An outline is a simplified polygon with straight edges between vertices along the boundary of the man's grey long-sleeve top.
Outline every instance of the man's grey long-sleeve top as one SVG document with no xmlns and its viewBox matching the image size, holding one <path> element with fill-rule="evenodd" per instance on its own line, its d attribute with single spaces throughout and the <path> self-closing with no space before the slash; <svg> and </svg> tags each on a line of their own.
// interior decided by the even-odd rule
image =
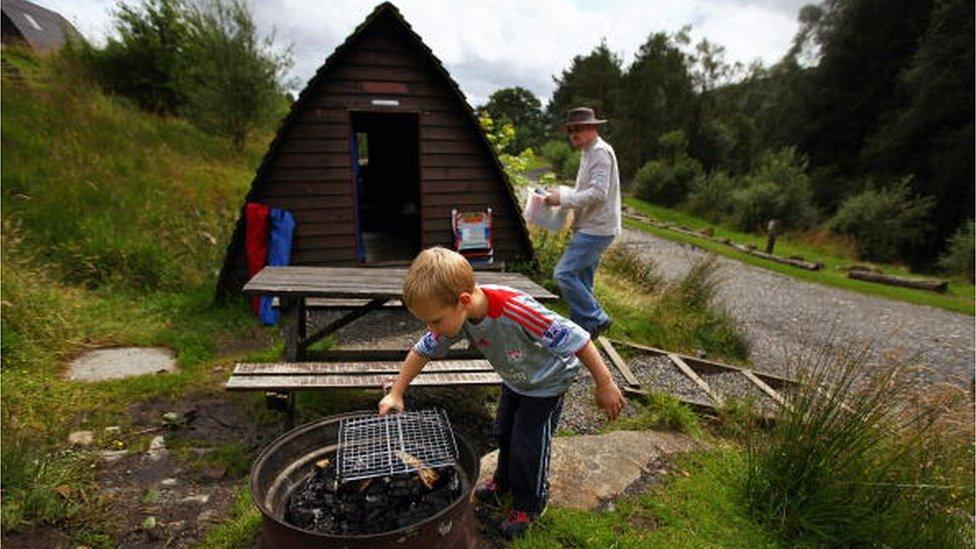
<svg viewBox="0 0 976 549">
<path fill-rule="evenodd" d="M 615 236 L 621 234 L 621 205 L 619 172 L 616 157 L 612 146 L 598 136 L 583 149 L 574 189 L 564 186 L 560 186 L 560 203 L 562 207 L 576 209 L 572 230 L 592 235 L 603 236 Z"/>
</svg>

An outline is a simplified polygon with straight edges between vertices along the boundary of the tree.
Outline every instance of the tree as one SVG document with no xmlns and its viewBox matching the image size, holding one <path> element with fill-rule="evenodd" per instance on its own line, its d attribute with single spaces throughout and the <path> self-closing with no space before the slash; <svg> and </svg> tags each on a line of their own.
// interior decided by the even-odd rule
<svg viewBox="0 0 976 549">
<path fill-rule="evenodd" d="M 914 174 L 913 186 L 916 193 L 934 196 L 936 201 L 935 214 L 932 220 L 935 226 L 929 245 L 921 248 L 926 253 L 915 262 L 932 260 L 958 227 L 973 214 L 974 184 L 973 144 L 975 140 L 973 96 L 974 71 L 973 20 L 974 4 L 972 0 L 938 0 L 934 9 L 929 26 L 911 63 L 900 76 L 898 90 L 902 100 L 868 141 L 863 159 L 873 172 L 892 176 L 908 173 Z"/>
<path fill-rule="evenodd" d="M 687 58 L 680 48 L 688 43 L 686 29 L 674 35 L 659 32 L 651 35 L 638 51 L 633 62 L 623 77 L 621 88 L 618 115 L 614 123 L 614 143 L 622 174 L 630 174 L 647 161 L 660 155 L 659 138 L 665 133 L 676 130 L 687 130 L 696 99 L 692 79 L 687 69 Z"/>
<path fill-rule="evenodd" d="M 260 39 L 248 8 L 239 0 L 212 0 L 193 10 L 190 20 L 187 58 L 193 62 L 188 66 L 186 92 L 189 99 L 188 109 L 193 119 L 203 126 L 230 137 L 237 150 L 242 149 L 249 132 L 270 122 L 285 98 L 280 82 L 284 72 L 291 66 L 291 51 L 275 52 L 272 47 L 273 37 Z"/>
<path fill-rule="evenodd" d="M 563 71 L 560 78 L 553 77 L 557 86 L 547 107 L 547 114 L 550 124 L 550 129 L 557 133 L 561 133 L 561 125 L 570 109 L 580 106 L 587 106 L 594 109 L 598 117 L 615 118 L 617 111 L 616 98 L 621 82 L 621 59 L 610 51 L 603 40 L 591 53 L 585 56 L 574 56 L 569 69 Z"/>
<path fill-rule="evenodd" d="M 823 14 L 815 24 L 817 40 L 822 43 L 819 64 L 815 70 L 807 101 L 806 130 L 802 136 L 801 147 L 817 165 L 836 164 L 843 175 L 856 173 L 862 168 L 857 161 L 866 138 L 878 124 L 880 115 L 892 108 L 898 75 L 909 65 L 927 26 L 933 0 L 824 0 Z"/>
<path fill-rule="evenodd" d="M 188 33 L 186 5 L 182 0 L 148 0 L 140 6 L 131 6 L 120 2 L 117 7 L 114 26 L 117 36 L 108 38 L 106 45 L 101 51 L 91 50 L 86 52 L 98 78 L 107 90 L 134 99 L 143 109 L 160 114 L 176 114 L 187 102 L 181 86 L 181 77 L 185 61 L 185 49 Z"/>
<path fill-rule="evenodd" d="M 512 124 L 516 131 L 515 138 L 505 151 L 510 154 L 518 154 L 527 148 L 538 149 L 541 145 L 544 137 L 545 127 L 545 119 L 539 99 L 530 91 L 521 87 L 510 87 L 495 91 L 489 98 L 488 102 L 478 110 L 485 112 L 495 121 L 502 124 L 507 123 Z"/>
</svg>

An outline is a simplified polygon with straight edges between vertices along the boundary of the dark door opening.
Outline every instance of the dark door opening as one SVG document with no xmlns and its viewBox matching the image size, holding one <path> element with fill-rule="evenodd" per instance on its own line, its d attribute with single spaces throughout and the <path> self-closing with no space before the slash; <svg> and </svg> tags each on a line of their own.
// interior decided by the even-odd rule
<svg viewBox="0 0 976 549">
<path fill-rule="evenodd" d="M 352 112 L 353 145 L 353 164 L 356 180 L 358 258 L 360 262 L 375 263 L 410 261 L 421 249 L 419 154 L 419 117 L 412 113 L 386 113 Z"/>
</svg>

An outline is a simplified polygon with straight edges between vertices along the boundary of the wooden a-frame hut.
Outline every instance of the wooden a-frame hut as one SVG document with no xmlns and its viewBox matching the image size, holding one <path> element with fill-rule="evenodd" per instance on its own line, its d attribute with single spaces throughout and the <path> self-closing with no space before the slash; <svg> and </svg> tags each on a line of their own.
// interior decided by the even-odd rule
<svg viewBox="0 0 976 549">
<path fill-rule="evenodd" d="M 435 245 L 452 246 L 451 210 L 493 210 L 494 262 L 534 261 L 531 243 L 508 180 L 470 105 L 447 71 L 391 3 L 380 4 L 326 60 L 292 106 L 257 171 L 246 200 L 291 211 L 296 221 L 291 258 L 291 265 L 370 266 L 405 264 L 421 249 Z M 246 280 L 244 208 L 242 207 L 218 282 L 218 297 L 236 293 Z"/>
</svg>

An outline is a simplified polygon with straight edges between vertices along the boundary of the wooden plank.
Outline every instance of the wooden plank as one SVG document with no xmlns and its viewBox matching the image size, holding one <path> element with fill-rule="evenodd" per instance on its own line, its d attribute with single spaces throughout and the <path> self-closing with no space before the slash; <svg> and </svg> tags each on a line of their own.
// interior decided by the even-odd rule
<svg viewBox="0 0 976 549">
<path fill-rule="evenodd" d="M 938 293 L 943 293 L 947 291 L 948 286 L 948 282 L 944 280 L 932 279 L 912 279 L 862 270 L 855 269 L 847 272 L 849 278 L 862 280 L 896 286 L 930 291 Z"/>
<path fill-rule="evenodd" d="M 342 299 L 320 298 L 308 298 L 306 301 L 306 307 L 309 309 L 321 309 L 325 310 L 338 309 L 340 310 L 345 309 L 361 307 L 367 304 L 370 301 L 366 299 Z M 403 308 L 403 304 L 401 300 L 392 300 L 384 303 L 383 308 Z"/>
<path fill-rule="evenodd" d="M 702 378 L 682 360 L 681 356 L 670 352 L 667 356 L 684 375 L 690 379 L 720 406 L 724 403 L 724 399 L 718 394 L 713 391 L 706 381 Z"/>
<path fill-rule="evenodd" d="M 402 291 L 402 284 L 407 268 L 311 267 L 289 266 L 285 267 L 266 267 L 245 284 L 243 290 L 244 294 L 291 295 L 313 297 L 362 298 L 388 297 L 398 299 Z M 520 273 L 478 272 L 479 283 L 508 285 L 523 291 L 540 300 L 555 300 L 556 296 Z"/>
<path fill-rule="evenodd" d="M 754 373 L 749 370 L 744 369 L 740 372 L 761 390 L 781 406 L 785 408 L 790 408 L 790 406 L 780 394 L 774 389 L 757 377 Z"/>
<path fill-rule="evenodd" d="M 635 387 L 639 387 L 640 383 L 638 379 L 629 368 L 625 361 L 617 352 L 610 341 L 606 337 L 602 335 L 598 337 L 598 341 L 610 359 L 613 364 L 624 377 L 628 385 Z"/>
<path fill-rule="evenodd" d="M 338 363 L 330 362 L 305 362 L 291 363 L 287 362 L 265 363 L 236 363 L 232 374 L 236 376 L 245 375 L 355 375 L 398 374 L 402 361 L 376 361 L 372 362 Z M 421 372 L 455 373 L 462 372 L 489 372 L 494 370 L 488 360 L 480 359 L 478 360 L 437 360 L 429 362 Z"/>
<path fill-rule="evenodd" d="M 738 367 L 704 359 L 678 354 L 685 361 L 697 369 L 715 373 L 740 372 L 743 368 Z M 795 384 L 795 380 L 768 373 L 752 370 L 754 374 L 772 387 L 777 388 Z M 666 356 L 672 352 L 646 345 L 614 339 L 610 340 L 616 344 L 629 346 L 657 356 Z"/>
<path fill-rule="evenodd" d="M 229 390 L 311 389 L 350 388 L 381 388 L 385 383 L 395 380 L 395 374 L 381 375 L 278 375 L 256 376 L 232 376 L 224 387 Z M 422 372 L 411 382 L 412 386 L 499 385 L 502 379 L 494 372 L 432 373 Z"/>
</svg>

